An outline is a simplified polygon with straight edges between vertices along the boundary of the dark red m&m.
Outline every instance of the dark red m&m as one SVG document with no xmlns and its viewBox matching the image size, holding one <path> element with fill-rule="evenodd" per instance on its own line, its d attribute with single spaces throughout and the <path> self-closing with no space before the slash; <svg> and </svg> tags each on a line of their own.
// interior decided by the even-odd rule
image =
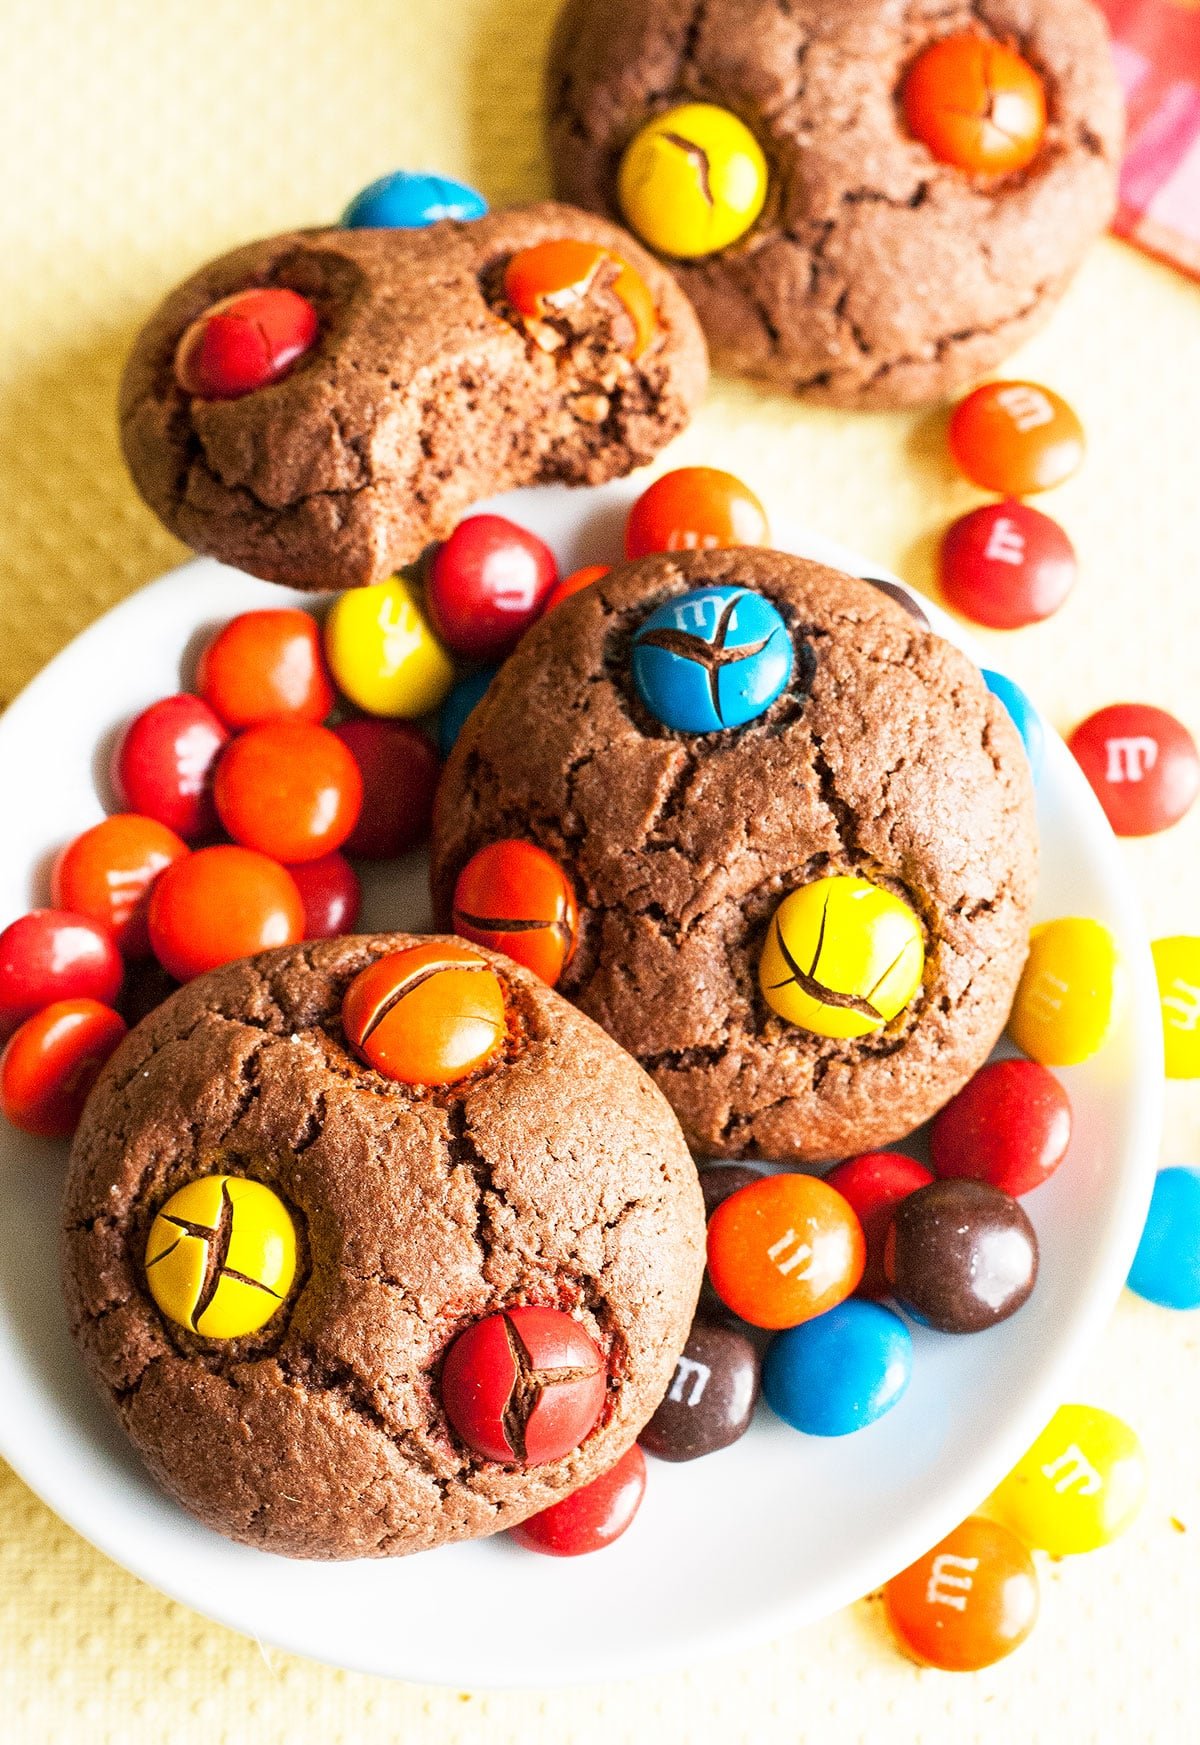
<svg viewBox="0 0 1200 1745">
<path fill-rule="evenodd" d="M 948 603 L 973 621 L 997 629 L 1017 628 L 1049 617 L 1062 605 L 1076 580 L 1077 562 L 1072 543 L 1058 523 L 1036 509 L 1014 499 L 983 505 L 954 522 L 944 535 L 940 561 L 940 584 Z"/>
<path fill-rule="evenodd" d="M 1049 1069 L 1029 1059 L 1010 1059 L 987 1063 L 937 1115 L 930 1132 L 931 1161 L 940 1178 L 975 1178 L 1016 1197 L 1047 1181 L 1067 1153 L 1072 1133 L 1071 1105 L 1064 1087 Z"/>
<path fill-rule="evenodd" d="M 609 1470 L 566 1497 L 511 1529 L 511 1537 L 525 1548 L 548 1555 L 573 1556 L 601 1550 L 619 1538 L 632 1523 L 640 1507 L 646 1487 L 646 1464 L 641 1449 L 634 1443 Z"/>
<path fill-rule="evenodd" d="M 876 1298 L 889 1295 L 890 1287 L 883 1270 L 883 1251 L 894 1208 L 903 1198 L 934 1181 L 934 1175 L 916 1160 L 901 1153 L 884 1151 L 863 1154 L 840 1163 L 827 1173 L 825 1180 L 845 1197 L 859 1217 L 866 1241 L 866 1262 L 858 1290 L 860 1295 Z"/>
<path fill-rule="evenodd" d="M 579 1446 L 597 1424 L 606 1396 L 607 1374 L 604 1356 L 584 1328 L 570 1314 L 540 1306 L 515 1306 L 477 1321 L 458 1336 L 446 1354 L 441 1377 L 441 1398 L 447 1417 L 465 1444 L 489 1460 L 529 1467 L 559 1460 Z"/>
</svg>

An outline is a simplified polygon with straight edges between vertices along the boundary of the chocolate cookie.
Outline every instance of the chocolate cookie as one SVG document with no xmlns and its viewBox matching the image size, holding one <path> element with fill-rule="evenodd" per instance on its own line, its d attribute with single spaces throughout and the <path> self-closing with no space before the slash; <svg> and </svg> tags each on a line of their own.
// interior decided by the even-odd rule
<svg viewBox="0 0 1200 1745">
<path fill-rule="evenodd" d="M 509 1040 L 500 1063 L 442 1091 L 408 1088 L 364 1067 L 347 1049 L 338 1018 L 347 984 L 381 954 L 414 944 L 407 936 L 375 936 L 281 950 L 204 975 L 180 991 L 128 1036 L 92 1095 L 74 1146 L 64 1205 L 63 1269 L 72 1330 L 87 1365 L 156 1478 L 207 1525 L 233 1538 L 288 1555 L 323 1558 L 394 1555 L 506 1528 L 604 1471 L 630 1445 L 662 1397 L 688 1333 L 703 1266 L 705 1224 L 696 1173 L 669 1108 L 642 1071 L 597 1028 L 526 971 L 490 953 L 504 992 Z M 596 1342 L 606 1374 L 596 1426 L 573 1454 L 532 1466 L 480 1457 L 454 1431 L 440 1397 L 442 1363 L 458 1335 L 499 1311 L 531 1304 L 566 1312 L 565 1325 Z M 234 1193 L 233 1235 L 248 1191 L 295 1228 L 295 1276 L 261 1306 L 265 1324 L 246 1337 L 201 1337 L 159 1311 L 145 1265 L 208 1226 L 175 1193 L 213 1175 Z M 252 1244 L 229 1242 L 201 1292 L 213 1317 L 262 1301 Z"/>
<path fill-rule="evenodd" d="M 126 459 L 139 491 L 169 529 L 195 549 L 273 581 L 310 588 L 344 588 L 383 579 L 447 533 L 472 503 L 495 492 L 536 482 L 601 483 L 649 461 L 687 423 L 705 389 L 708 360 L 695 316 L 669 274 L 622 230 L 587 214 L 549 203 L 416 230 L 328 230 L 288 234 L 248 245 L 209 264 L 168 296 L 136 341 L 120 390 L 120 424 Z M 296 292 L 316 312 L 315 335 L 298 338 L 286 373 L 251 392 L 206 399 L 179 386 L 204 372 L 175 362 L 182 337 L 213 304 L 254 286 Z M 504 269 L 521 252 L 560 238 L 593 245 L 599 265 L 556 292 L 532 318 L 509 302 Z"/>
<path fill-rule="evenodd" d="M 1114 209 L 1123 108 L 1102 16 L 1090 0 L 786 0 L 567 0 L 554 37 L 548 76 L 549 140 L 556 185 L 566 199 L 619 216 L 622 154 L 645 123 L 687 101 L 720 106 L 748 127 L 765 159 L 766 198 L 742 235 L 716 252 L 672 263 L 700 316 L 717 361 L 732 369 L 838 405 L 895 406 L 944 397 L 998 364 L 1045 319 Z M 1030 163 L 1005 174 L 977 174 L 936 157 L 905 119 L 904 83 L 923 51 L 942 39 L 967 32 L 1020 54 L 1045 94 L 1044 134 Z M 721 203 L 712 161 L 683 138 L 710 209 Z M 980 93 L 999 134 L 1006 117 L 990 87 Z M 742 180 L 755 170 L 743 151 Z"/>
<path fill-rule="evenodd" d="M 561 860 L 573 880 L 580 910 L 580 943 L 558 986 L 645 1064 L 672 1103 L 694 1148 L 707 1154 L 816 1162 L 888 1144 L 932 1115 L 983 1062 L 1004 1025 L 1025 957 L 1037 858 L 1032 781 L 1017 733 L 974 665 L 873 586 L 797 557 L 752 548 L 649 557 L 620 568 L 567 601 L 529 631 L 471 716 L 446 767 L 436 807 L 433 876 L 436 914 L 447 918 L 458 869 L 486 841 L 525 836 Z M 777 613 L 792 651 L 784 687 L 741 727 L 673 731 L 651 712 L 632 672 L 638 649 L 650 644 L 658 702 L 725 708 L 738 672 L 752 669 L 731 717 L 741 719 L 755 679 L 778 662 Z M 651 629 L 672 601 L 683 621 L 701 622 L 694 591 L 716 588 L 721 621 L 715 638 Z M 856 987 L 854 962 L 836 960 L 850 936 L 838 917 L 866 926 L 884 953 Z M 698 670 L 711 689 L 685 675 L 663 690 L 672 662 Z M 784 963 L 768 976 L 788 900 Z"/>
</svg>

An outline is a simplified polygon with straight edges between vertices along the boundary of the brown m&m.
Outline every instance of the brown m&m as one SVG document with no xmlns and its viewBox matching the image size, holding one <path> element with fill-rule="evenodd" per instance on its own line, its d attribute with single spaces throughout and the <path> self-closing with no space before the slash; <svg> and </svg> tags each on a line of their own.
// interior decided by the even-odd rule
<svg viewBox="0 0 1200 1745">
<path fill-rule="evenodd" d="M 884 1273 L 897 1302 L 923 1323 L 950 1334 L 981 1331 L 1009 1317 L 1028 1299 L 1037 1277 L 1038 1247 L 1033 1225 L 1017 1201 L 999 1189 L 974 1179 L 947 1179 L 935 1181 L 898 1202 L 884 1248 Z"/>
<path fill-rule="evenodd" d="M 433 941 L 384 955 L 357 976 L 347 989 L 342 1008 L 343 1029 L 348 1043 L 370 1067 L 397 1082 L 440 1086 L 454 1083 L 488 1063 L 500 1051 L 507 1033 L 503 988 L 493 967 L 474 951 L 454 941 Z"/>
<path fill-rule="evenodd" d="M 677 1364 L 669 1389 L 639 1438 L 643 1447 L 658 1458 L 679 1463 L 721 1450 L 738 1440 L 749 1426 L 759 1391 L 759 1356 L 751 1340 L 736 1328 L 706 1319 L 696 1319 Z"/>
</svg>

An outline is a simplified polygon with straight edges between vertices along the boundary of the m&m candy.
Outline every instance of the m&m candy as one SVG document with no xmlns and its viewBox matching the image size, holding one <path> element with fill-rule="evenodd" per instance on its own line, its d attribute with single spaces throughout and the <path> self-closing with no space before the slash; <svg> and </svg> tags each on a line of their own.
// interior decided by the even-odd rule
<svg viewBox="0 0 1200 1745">
<path fill-rule="evenodd" d="M 904 81 L 901 97 L 905 119 L 911 133 L 925 144 L 936 159 L 972 174 L 996 176 L 1014 173 L 1029 164 L 1040 149 L 1046 129 L 1046 99 L 1041 77 L 1021 55 L 1005 44 L 972 30 L 943 37 L 916 58 Z"/>
<path fill-rule="evenodd" d="M 504 953 L 534 972 L 553 987 L 574 954 L 578 931 L 578 909 L 571 882 L 557 861 L 534 844 L 519 840 L 503 840 L 481 848 L 464 866 L 456 883 L 453 899 L 453 926 L 458 935 Z"/>
<path fill-rule="evenodd" d="M 1045 756 L 1045 729 L 1041 716 L 1024 691 L 1007 675 L 986 668 L 981 670 L 985 685 L 1003 704 L 1020 735 L 1034 781 L 1040 778 Z"/>
<path fill-rule="evenodd" d="M 325 621 L 325 649 L 331 671 L 344 695 L 366 713 L 377 716 L 415 718 L 437 709 L 453 683 L 454 669 L 449 656 L 436 638 L 417 601 L 411 582 L 400 575 L 383 582 L 349 590 L 339 595 Z"/>
<path fill-rule="evenodd" d="M 560 340 L 545 328 L 556 316 L 568 322 L 592 296 L 603 290 L 611 294 L 620 315 L 616 343 L 635 360 L 647 350 L 657 332 L 658 318 L 654 297 L 642 276 L 621 256 L 600 245 L 575 239 L 557 239 L 539 243 L 512 255 L 503 275 L 503 291 L 510 308 L 528 324 L 537 340 L 556 350 Z M 596 406 L 603 409 L 590 420 L 601 423 L 608 410 L 607 401 L 600 395 Z"/>
<path fill-rule="evenodd" d="M 885 1586 L 885 1603 L 888 1619 L 902 1647 L 918 1662 L 949 1671 L 975 1671 L 993 1664 L 1018 1648 L 1034 1628 L 1039 1608 L 1038 1578 L 1030 1553 L 1014 1532 L 1002 1523 L 979 1516 L 969 1518 Z"/>
<path fill-rule="evenodd" d="M 433 628 L 446 646 L 467 659 L 495 663 L 508 654 L 531 623 L 540 615 L 558 576 L 554 555 L 540 538 L 499 515 L 482 514 L 466 518 L 437 549 L 428 574 L 427 605 Z"/>
<path fill-rule="evenodd" d="M 455 683 L 443 702 L 438 720 L 438 742 L 442 757 L 447 759 L 468 717 L 482 698 L 499 668 L 495 666 L 488 666 L 466 675 Z"/>
<path fill-rule="evenodd" d="M 635 502 L 627 521 L 624 544 L 628 560 L 668 551 L 725 549 L 730 547 L 765 545 L 770 534 L 765 510 L 757 497 L 738 477 L 718 469 L 694 465 L 668 472 L 652 483 Z"/>
<path fill-rule="evenodd" d="M 593 564 L 584 566 L 572 572 L 555 584 L 547 597 L 545 604 L 545 611 L 550 612 L 567 599 L 610 574 L 611 566 L 602 564 Z"/>
<path fill-rule="evenodd" d="M 1173 1167 L 1161 1170 L 1157 1175 L 1147 1219 L 1127 1281 L 1130 1290 L 1159 1306 L 1179 1310 L 1200 1309 L 1200 1168 Z"/>
<path fill-rule="evenodd" d="M 848 1159 L 832 1168 L 823 1179 L 846 1198 L 862 1224 L 866 1245 L 866 1260 L 858 1294 L 874 1298 L 888 1295 L 890 1287 L 883 1270 L 883 1252 L 893 1209 L 903 1198 L 936 1179 L 931 1171 L 912 1158 L 897 1152 L 873 1152 Z"/>
<path fill-rule="evenodd" d="M 1016 628 L 1048 618 L 1063 604 L 1076 580 L 1077 562 L 1072 544 L 1063 529 L 1049 517 L 1019 501 L 1004 501 L 979 507 L 953 522 L 944 536 L 940 554 L 940 584 L 948 603 L 974 622 L 996 629 Z"/>
<path fill-rule="evenodd" d="M 1183 1079 L 1200 1077 L 1200 936 L 1169 936 L 1155 941 L 1151 947 L 1158 987 L 1163 1026 L 1166 1074 L 1168 1078 Z"/>
<path fill-rule="evenodd" d="M 155 820 L 135 814 L 121 813 L 109 816 L 80 835 L 61 852 L 53 868 L 51 882 L 53 900 L 58 908 L 85 915 L 107 929 L 124 955 L 135 958 L 150 955 L 146 916 L 150 888 L 163 869 L 189 852 L 186 844 L 171 829 Z"/>
<path fill-rule="evenodd" d="M 1084 432 L 1077 416 L 1062 398 L 1044 386 L 1026 381 L 994 381 L 975 390 L 957 405 L 949 423 L 948 438 L 953 458 L 964 474 L 978 486 L 1005 496 L 1020 497 L 1058 486 L 1079 469 L 1084 453 Z"/>
<path fill-rule="evenodd" d="M 744 122 L 728 110 L 709 103 L 686 103 L 667 110 L 644 124 L 625 148 L 618 170 L 617 195 L 625 220 L 639 237 L 656 251 L 680 258 L 694 258 L 722 250 L 748 233 L 762 211 L 768 187 L 768 168 L 761 146 Z"/>
<path fill-rule="evenodd" d="M 598 1551 L 615 1542 L 630 1527 L 640 1507 L 646 1488 L 646 1463 L 640 1447 L 635 1442 L 608 1471 L 510 1530 L 510 1537 L 526 1549 L 554 1556 L 574 1556 Z"/>
<path fill-rule="evenodd" d="M 234 1339 L 260 1330 L 276 1312 L 291 1288 L 297 1266 L 294 1220 L 279 1196 L 263 1183 L 243 1177 L 215 1174 L 195 1179 L 166 1199 L 151 1225 L 145 1253 L 145 1273 L 150 1292 L 162 1313 L 185 1329 L 211 1339 Z"/>
<path fill-rule="evenodd" d="M 809 1435 L 837 1437 L 853 1433 L 876 1421 L 899 1401 L 908 1385 L 913 1367 L 913 1339 L 901 1318 L 879 1304 L 852 1298 L 814 1319 L 775 1335 L 763 1363 L 763 1394 L 770 1408 L 794 1428 Z"/>
<path fill-rule="evenodd" d="M 421 844 L 429 834 L 440 767 L 439 756 L 427 735 L 412 722 L 371 719 L 351 719 L 337 724 L 333 731 L 354 757 L 362 783 L 362 805 L 358 820 L 343 846 L 346 854 L 372 860 L 394 858 Z"/>
<path fill-rule="evenodd" d="M 340 848 L 356 825 L 362 805 L 363 787 L 358 764 L 342 739 L 323 726 L 300 721 L 275 721 L 251 728 L 234 738 L 222 753 L 214 779 L 214 798 L 220 822 L 236 842 L 286 863 L 316 860 Z"/>
<path fill-rule="evenodd" d="M 442 1367 L 439 1390 L 446 1415 L 462 1441 L 489 1460 L 528 1467 L 555 1461 L 576 1450 L 596 1425 L 607 1393 L 607 1370 L 602 1352 L 581 1324 L 563 1310 L 522 1304 L 474 1322 L 451 1343 Z"/>
<path fill-rule="evenodd" d="M 792 641 L 779 610 L 762 595 L 729 585 L 696 589 L 669 600 L 649 614 L 635 633 L 632 652 L 632 674 L 641 701 L 653 716 L 669 729 L 691 733 L 708 733 L 740 726 L 764 714 L 791 678 L 794 661 Z"/>
<path fill-rule="evenodd" d="M 968 1178 L 984 1181 L 1012 1196 L 1022 1195 L 1046 1181 L 1066 1156 L 1072 1134 L 1072 1108 L 1064 1087 L 1047 1068 L 1031 1060 L 1008 1059 L 987 1063 L 935 1117 L 930 1133 L 930 1154 L 934 1172 L 943 1179 Z"/>
<path fill-rule="evenodd" d="M 783 1019 L 820 1035 L 847 1038 L 877 1033 L 908 1004 L 921 984 L 924 965 L 924 940 L 919 917 L 902 899 L 862 878 L 836 875 L 809 882 L 783 900 L 772 917 L 759 963 L 759 985 L 766 1004 Z"/>
<path fill-rule="evenodd" d="M 1139 1439 L 1129 1426 L 1109 1412 L 1092 1406 L 1074 1404 L 1063 1406 L 992 1495 L 989 1506 L 1029 1546 L 1059 1556 L 1089 1552 L 1109 1543 L 1127 1529 L 1143 1503 L 1146 1487 L 1146 1463 Z"/>
<path fill-rule="evenodd" d="M 436 941 L 386 954 L 367 967 L 351 982 L 343 1000 L 342 1021 L 347 1042 L 367 1064 L 386 1077 L 408 1084 L 443 1085 L 454 1083 L 487 1064 L 502 1049 L 507 1033 L 503 988 L 492 966 L 475 952 L 453 941 Z"/>
<path fill-rule="evenodd" d="M 745 1322 L 775 1330 L 796 1325 L 822 1314 L 850 1295 L 859 1283 L 865 1260 L 865 1242 L 861 1225 L 848 1202 L 822 1179 L 801 1175 L 764 1176 L 734 1193 L 719 1205 L 709 1221 L 707 1244 L 709 1278 L 720 1300 Z"/>
<path fill-rule="evenodd" d="M 153 884 L 147 916 L 150 944 L 162 967 L 178 981 L 186 981 L 217 966 L 276 947 L 299 943 L 304 937 L 304 908 L 297 886 L 285 867 L 261 853 L 239 845 L 221 844 L 196 850 L 168 866 Z"/>
<path fill-rule="evenodd" d="M 108 926 L 59 909 L 44 908 L 24 914 L 0 932 L 0 1034 L 10 1030 L 43 1007 L 60 1000 L 88 999 L 108 1006 L 116 1002 L 123 980 L 123 963 Z"/>
<path fill-rule="evenodd" d="M 1189 730 L 1171 714 L 1152 705 L 1125 703 L 1106 706 L 1083 721 L 1071 734 L 1067 744 L 1086 775 L 1116 835 L 1128 837 L 1146 836 L 1168 828 L 1186 815 L 1200 791 L 1200 754 Z"/>
<path fill-rule="evenodd" d="M 55 1000 L 24 1021 L 10 1038 L 0 1059 L 0 1110 L 11 1124 L 32 1135 L 63 1139 L 73 1133 L 98 1074 L 126 1033 L 125 1021 L 107 1005 L 88 997 Z"/>
<path fill-rule="evenodd" d="M 923 629 L 930 630 L 930 622 L 914 591 L 905 585 L 891 579 L 864 575 L 861 579 L 902 607 L 915 622 Z"/>
<path fill-rule="evenodd" d="M 987 1183 L 970 1179 L 936 1181 L 900 1201 L 894 1210 L 884 1250 L 884 1270 L 895 1299 L 919 1321 L 947 1333 L 962 1334 L 980 1331 L 1010 1317 L 1027 1301 L 1038 1276 L 1038 1246 L 1035 1230 L 1017 1200 Z"/>
<path fill-rule="evenodd" d="M 320 858 L 292 865 L 289 870 L 300 894 L 304 912 L 304 938 L 310 940 L 336 937 L 351 932 L 357 919 L 361 901 L 361 888 L 355 871 L 343 854 L 335 851 Z"/>
<path fill-rule="evenodd" d="M 239 614 L 222 627 L 202 651 L 197 672 L 197 686 L 205 701 L 228 728 L 241 729 L 279 720 L 322 723 L 334 706 L 335 694 L 322 651 L 320 626 L 310 613 L 294 608 L 271 608 Z"/>
<path fill-rule="evenodd" d="M 1018 1049 L 1047 1067 L 1075 1065 L 1089 1058 L 1104 1044 L 1120 1008 L 1124 988 L 1115 940 L 1105 925 L 1089 917 L 1065 917 L 1038 925 L 1031 931 L 1029 955 L 1015 997 L 1007 1030 Z"/>
<path fill-rule="evenodd" d="M 128 810 L 156 820 L 189 843 L 215 829 L 216 818 L 211 796 L 211 778 L 218 755 L 229 737 L 227 727 L 205 700 L 188 694 L 178 694 L 153 703 L 127 727 L 113 755 L 113 784 Z"/>
<path fill-rule="evenodd" d="M 208 400 L 238 398 L 280 380 L 315 343 L 320 325 L 315 308 L 301 295 L 283 287 L 261 287 L 240 292 L 215 303 L 194 320 L 181 336 L 175 354 L 174 371 L 177 384 L 185 394 Z"/>
<path fill-rule="evenodd" d="M 733 1445 L 748 1429 L 759 1392 L 760 1362 L 754 1343 L 739 1329 L 715 1320 L 697 1316 L 662 1401 L 640 1434 L 641 1445 L 658 1458 L 674 1462 L 690 1461 Z"/>
<path fill-rule="evenodd" d="M 379 177 L 361 190 L 348 204 L 341 218 L 342 227 L 354 229 L 373 228 L 422 228 L 443 220 L 471 221 L 484 216 L 488 209 L 483 196 L 464 183 L 449 177 L 400 169 Z"/>
</svg>

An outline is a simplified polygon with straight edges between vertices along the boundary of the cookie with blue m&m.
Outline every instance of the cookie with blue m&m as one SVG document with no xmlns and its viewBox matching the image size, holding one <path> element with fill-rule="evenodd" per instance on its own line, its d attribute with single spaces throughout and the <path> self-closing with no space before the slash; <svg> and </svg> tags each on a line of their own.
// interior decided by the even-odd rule
<svg viewBox="0 0 1200 1745">
<path fill-rule="evenodd" d="M 741 726 L 766 712 L 792 676 L 795 655 L 788 627 L 776 606 L 760 593 L 730 585 L 692 590 L 657 607 L 639 627 L 633 639 L 632 670 L 638 692 L 649 713 L 666 727 L 688 733 L 707 733 Z"/>
</svg>

